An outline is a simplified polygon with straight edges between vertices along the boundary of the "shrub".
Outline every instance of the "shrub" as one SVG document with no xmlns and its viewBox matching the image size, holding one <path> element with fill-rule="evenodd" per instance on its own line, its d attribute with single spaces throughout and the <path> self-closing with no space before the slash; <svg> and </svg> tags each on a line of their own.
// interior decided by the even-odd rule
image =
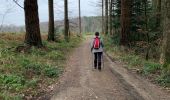
<svg viewBox="0 0 170 100">
<path fill-rule="evenodd" d="M 170 74 L 165 73 L 163 74 L 159 77 L 156 79 L 158 83 L 164 86 L 170 87 Z"/>
<path fill-rule="evenodd" d="M 59 76 L 62 72 L 62 70 L 57 67 L 53 67 L 49 66 L 45 68 L 44 71 L 44 75 L 50 78 L 59 77 Z"/>
<path fill-rule="evenodd" d="M 145 62 L 143 67 L 143 71 L 145 75 L 146 74 L 154 73 L 159 70 L 161 69 L 161 65 L 159 63 L 149 62 Z"/>
<path fill-rule="evenodd" d="M 4 87 L 5 86 L 6 89 L 18 91 L 23 88 L 25 84 L 25 80 L 24 77 L 16 75 L 12 75 L 12 74 L 7 75 L 3 74 L 5 75 L 0 75 L 0 85 L 1 83 Z"/>
<path fill-rule="evenodd" d="M 27 72 L 28 71 L 29 71 L 33 73 L 33 74 L 40 75 L 41 73 L 41 68 L 42 70 L 41 65 L 42 64 L 35 63 L 32 63 L 28 64 L 24 66 L 23 66 Z"/>
</svg>

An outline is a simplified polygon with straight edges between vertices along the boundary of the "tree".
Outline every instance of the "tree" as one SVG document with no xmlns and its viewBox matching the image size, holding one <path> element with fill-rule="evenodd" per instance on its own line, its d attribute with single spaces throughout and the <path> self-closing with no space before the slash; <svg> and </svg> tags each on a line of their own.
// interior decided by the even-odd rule
<svg viewBox="0 0 170 100">
<path fill-rule="evenodd" d="M 127 46 L 128 44 L 128 36 L 130 33 L 130 8 L 131 0 L 121 0 L 121 37 L 120 44 L 124 46 Z"/>
<path fill-rule="evenodd" d="M 81 36 L 81 4 L 80 0 L 79 1 L 79 33 Z"/>
<path fill-rule="evenodd" d="M 55 33 L 54 28 L 54 9 L 53 4 L 54 6 L 53 1 L 54 0 L 48 0 L 49 14 L 49 23 L 48 36 L 48 41 L 54 41 L 55 40 L 55 36 L 54 33 L 55 35 L 54 31 Z"/>
<path fill-rule="evenodd" d="M 25 25 L 26 29 L 25 42 L 28 45 L 33 46 L 42 47 L 42 42 L 40 32 L 39 22 L 38 7 L 37 0 L 24 0 L 24 4 L 25 18 Z"/>
<path fill-rule="evenodd" d="M 104 0 L 102 0 L 102 33 L 104 33 Z"/>
<path fill-rule="evenodd" d="M 113 0 L 110 0 L 110 5 L 109 9 L 110 7 L 109 12 L 110 12 L 109 15 L 110 23 L 109 21 L 110 27 L 110 35 L 112 35 L 113 26 L 112 22 L 113 24 L 113 13 L 112 13 L 114 9 L 112 8 L 114 8 L 113 5 Z"/>
<path fill-rule="evenodd" d="M 168 67 L 170 64 L 170 0 L 162 0 L 162 4 L 165 6 L 161 7 L 164 9 L 162 9 L 163 19 L 163 39 L 162 52 L 160 62 L 164 64 L 165 67 Z"/>
<path fill-rule="evenodd" d="M 105 34 L 108 34 L 108 0 L 105 0 Z"/>
<path fill-rule="evenodd" d="M 120 23 L 121 9 L 121 0 L 113 0 L 113 4 L 114 8 L 113 7 L 112 13 L 114 17 L 114 19 L 112 19 L 113 23 L 112 25 L 113 25 L 115 32 L 114 36 L 115 35 L 119 35 L 120 33 L 120 29 L 119 31 L 120 27 Z"/>
<path fill-rule="evenodd" d="M 69 26 L 68 13 L 68 0 L 64 0 L 64 15 L 65 13 L 64 17 L 65 15 L 64 20 L 64 25 L 65 29 L 64 27 L 65 40 L 68 41 L 69 37 Z"/>
<path fill-rule="evenodd" d="M 161 26 L 160 25 L 161 19 L 161 0 L 157 0 L 158 4 L 157 2 L 157 27 Z"/>
<path fill-rule="evenodd" d="M 145 32 L 147 39 L 147 46 L 146 59 L 147 61 L 149 58 L 149 49 L 150 39 L 148 29 L 148 22 L 147 9 L 147 0 L 144 0 L 144 7 L 145 5 L 144 9 L 145 7 L 144 13 L 145 11 Z"/>
</svg>

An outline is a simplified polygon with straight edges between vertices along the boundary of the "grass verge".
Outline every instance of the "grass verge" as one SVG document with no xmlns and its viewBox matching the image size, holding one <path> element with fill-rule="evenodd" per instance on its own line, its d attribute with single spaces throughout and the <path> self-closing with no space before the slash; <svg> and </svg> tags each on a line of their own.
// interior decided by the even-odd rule
<svg viewBox="0 0 170 100">
<path fill-rule="evenodd" d="M 114 60 L 122 62 L 126 64 L 127 64 L 127 68 L 131 70 L 135 70 L 136 72 L 141 74 L 143 76 L 147 78 L 153 82 L 158 84 L 164 87 L 166 87 L 170 88 L 170 74 L 166 71 L 165 70 L 160 63 L 159 63 L 155 61 L 157 60 L 153 59 L 146 61 L 143 57 L 139 55 L 135 55 L 134 51 L 132 50 L 121 50 L 123 49 L 119 46 L 115 45 L 114 41 L 109 37 L 105 36 L 107 37 L 104 37 L 105 49 L 106 53 L 110 55 Z"/>
<path fill-rule="evenodd" d="M 64 41 L 66 40 L 61 40 L 58 42 L 48 42 L 44 40 L 43 43 L 45 45 L 46 49 L 40 49 L 33 47 L 26 53 L 19 53 L 15 52 L 15 47 L 23 43 L 23 37 L 25 37 L 21 34 L 17 35 L 18 34 L 13 34 L 7 33 L 9 34 L 2 34 L 0 38 L 0 100 L 20 100 L 38 95 L 40 93 L 45 92 L 48 87 L 49 86 L 57 81 L 58 77 L 63 73 L 68 53 L 80 43 L 81 39 L 77 37 L 72 37 L 69 42 Z"/>
</svg>

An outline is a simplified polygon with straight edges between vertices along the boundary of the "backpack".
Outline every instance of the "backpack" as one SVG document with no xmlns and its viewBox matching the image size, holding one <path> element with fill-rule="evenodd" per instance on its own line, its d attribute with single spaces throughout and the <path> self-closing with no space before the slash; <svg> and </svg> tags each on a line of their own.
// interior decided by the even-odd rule
<svg viewBox="0 0 170 100">
<path fill-rule="evenodd" d="M 94 40 L 93 48 L 95 49 L 99 49 L 100 47 L 100 38 L 98 37 L 97 36 Z"/>
</svg>

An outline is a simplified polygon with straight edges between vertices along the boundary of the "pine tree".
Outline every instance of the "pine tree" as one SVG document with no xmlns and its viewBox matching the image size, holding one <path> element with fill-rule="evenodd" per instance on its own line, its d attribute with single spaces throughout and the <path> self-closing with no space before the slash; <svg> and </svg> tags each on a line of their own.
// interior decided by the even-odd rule
<svg viewBox="0 0 170 100">
<path fill-rule="evenodd" d="M 156 0 L 157 4 L 156 5 L 156 27 L 160 27 L 161 21 L 161 0 Z"/>
<path fill-rule="evenodd" d="M 130 17 L 131 17 L 130 13 L 131 9 L 130 10 L 131 6 L 130 8 L 131 0 L 121 0 L 121 37 L 120 44 L 124 46 L 127 46 L 128 44 L 128 36 L 130 33 Z"/>
<path fill-rule="evenodd" d="M 104 33 L 104 0 L 102 0 L 102 33 Z"/>
<path fill-rule="evenodd" d="M 113 23 L 112 25 L 113 21 L 113 13 L 112 13 L 114 9 L 112 8 L 114 8 L 113 5 L 114 7 L 113 2 L 115 0 L 110 0 L 109 15 L 109 19 L 110 29 L 110 35 L 114 34 L 112 33 L 113 29 Z"/>
<path fill-rule="evenodd" d="M 114 17 L 113 22 L 112 21 L 113 24 L 114 29 L 115 27 L 115 31 L 118 30 L 119 30 L 120 26 L 120 22 L 121 8 L 121 0 L 114 0 L 113 3 L 114 8 L 112 12 L 112 13 Z M 118 33 L 120 32 L 116 32 L 114 33 Z"/>
<path fill-rule="evenodd" d="M 109 24 L 108 19 L 108 0 L 105 0 L 105 34 L 108 34 L 108 27 L 109 29 L 108 24 Z"/>
</svg>

